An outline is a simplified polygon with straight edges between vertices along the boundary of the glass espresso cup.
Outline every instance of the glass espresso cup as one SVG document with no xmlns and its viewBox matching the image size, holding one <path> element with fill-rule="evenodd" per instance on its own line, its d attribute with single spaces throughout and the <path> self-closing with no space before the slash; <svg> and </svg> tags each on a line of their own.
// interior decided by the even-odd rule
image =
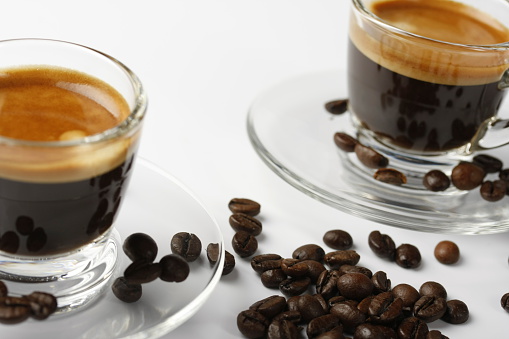
<svg viewBox="0 0 509 339">
<path fill-rule="evenodd" d="M 349 108 L 360 139 L 363 143 L 374 148 L 389 158 L 390 167 L 398 168 L 418 176 L 433 168 L 448 168 L 477 151 L 498 147 L 509 143 L 509 131 L 504 130 L 508 122 L 498 117 L 498 112 L 509 85 L 509 26 L 504 26 L 509 16 L 509 2 L 505 0 L 443 0 L 393 1 L 353 0 L 349 29 L 348 72 Z M 449 28 L 454 26 L 462 28 L 455 30 Z"/>
<path fill-rule="evenodd" d="M 85 305 L 103 291 L 116 266 L 119 237 L 113 226 L 121 205 L 131 174 L 147 105 L 144 89 L 135 74 L 117 60 L 105 54 L 87 47 L 67 42 L 37 39 L 0 40 L 0 159 L 0 278 L 7 283 L 10 293 L 27 294 L 35 290 L 49 292 L 57 297 L 59 310 L 63 312 Z"/>
</svg>

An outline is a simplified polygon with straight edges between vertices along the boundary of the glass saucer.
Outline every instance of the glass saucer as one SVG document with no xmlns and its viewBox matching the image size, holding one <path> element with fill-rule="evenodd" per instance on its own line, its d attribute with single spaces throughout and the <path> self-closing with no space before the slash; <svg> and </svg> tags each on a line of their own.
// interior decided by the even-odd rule
<svg viewBox="0 0 509 339">
<path fill-rule="evenodd" d="M 159 249 L 158 258 L 171 253 L 170 240 L 175 233 L 183 231 L 196 234 L 201 240 L 203 250 L 199 258 L 190 264 L 190 273 L 187 279 L 179 283 L 173 283 L 157 280 L 143 285 L 143 294 L 140 300 L 131 304 L 120 301 L 113 294 L 110 287 L 90 306 L 60 315 L 55 315 L 43 321 L 29 320 L 16 325 L 0 325 L 1 338 L 31 339 L 36 338 L 71 338 L 75 339 L 96 338 L 130 338 L 157 338 L 166 334 L 180 325 L 196 313 L 210 295 L 221 277 L 224 260 L 224 248 L 222 235 L 218 224 L 197 199 L 180 183 L 173 177 L 149 162 L 139 158 L 136 164 L 127 195 L 115 225 L 122 241 L 129 235 L 136 232 L 148 233 L 157 242 Z M 209 243 L 218 243 L 220 247 L 220 260 L 212 266 L 207 259 L 205 249 Z M 120 248 L 116 271 L 110 283 L 117 277 L 122 275 L 130 261 Z M 33 284 L 33 290 L 37 290 L 37 285 Z"/>
<path fill-rule="evenodd" d="M 247 126 L 249 137 L 256 151 L 269 168 L 291 185 L 308 195 L 324 203 L 351 214 L 392 226 L 428 232 L 466 234 L 487 234 L 507 231 L 509 227 L 508 197 L 494 203 L 483 200 L 477 190 L 467 192 L 453 189 L 437 193 L 425 190 L 408 189 L 379 182 L 360 170 L 352 156 L 338 149 L 333 141 L 333 134 L 340 131 L 356 136 L 349 112 L 335 116 L 326 111 L 324 105 L 333 100 L 347 98 L 346 72 L 337 70 L 300 75 L 282 82 L 263 92 L 253 103 L 248 113 Z M 488 152 L 509 164 L 507 148 Z M 500 111 L 509 111 L 506 104 Z"/>
</svg>

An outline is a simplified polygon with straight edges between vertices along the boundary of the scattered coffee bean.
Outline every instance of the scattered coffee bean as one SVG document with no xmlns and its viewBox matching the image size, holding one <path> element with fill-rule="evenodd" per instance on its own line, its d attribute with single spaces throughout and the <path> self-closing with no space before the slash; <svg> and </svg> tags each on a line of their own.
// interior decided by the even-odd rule
<svg viewBox="0 0 509 339">
<path fill-rule="evenodd" d="M 340 250 L 336 251 L 330 252 L 324 255 L 324 262 L 332 269 L 337 269 L 343 265 L 356 265 L 360 259 L 360 255 L 354 250 Z"/>
<path fill-rule="evenodd" d="M 426 323 L 420 319 L 412 316 L 413 317 L 408 317 L 402 320 L 402 321 L 397 328 L 396 333 L 397 331 L 398 338 L 423 339 L 426 339 L 426 335 L 429 333 L 429 329 Z"/>
<path fill-rule="evenodd" d="M 383 271 L 378 271 L 372 275 L 371 279 L 373 283 L 374 289 L 374 293 L 377 294 L 385 292 L 391 291 L 391 280 L 387 278 L 387 274 Z"/>
<path fill-rule="evenodd" d="M 343 326 L 344 330 L 350 333 L 354 332 L 356 327 L 362 324 L 366 321 L 367 316 L 358 309 L 355 305 L 348 303 L 339 303 L 330 308 L 330 313 L 338 317 L 340 322 Z"/>
<path fill-rule="evenodd" d="M 325 314 L 321 316 L 316 317 L 309 321 L 306 329 L 306 333 L 309 338 L 316 338 L 317 336 L 330 331 L 340 326 L 341 326 L 338 316 L 328 313 L 330 314 Z M 341 331 L 342 333 L 342 328 Z"/>
<path fill-rule="evenodd" d="M 6 297 L 8 294 L 8 289 L 6 284 L 2 281 L 0 281 L 0 298 L 2 297 Z"/>
<path fill-rule="evenodd" d="M 420 295 L 416 288 L 408 284 L 402 283 L 395 286 L 391 291 L 395 298 L 400 298 L 403 302 L 403 307 L 408 309 L 412 309 L 415 303 L 420 297 Z"/>
<path fill-rule="evenodd" d="M 251 262 L 251 266 L 256 272 L 261 273 L 267 270 L 281 268 L 282 257 L 277 254 L 262 254 L 252 257 Z"/>
<path fill-rule="evenodd" d="M 337 285 L 339 291 L 341 295 L 347 298 L 360 301 L 370 295 L 373 291 L 374 287 L 373 283 L 370 278 L 365 275 L 361 273 L 347 273 L 340 276 L 338 280 Z"/>
<path fill-rule="evenodd" d="M 423 178 L 423 184 L 425 188 L 431 191 L 435 192 L 444 191 L 450 187 L 451 182 L 449 178 L 446 174 L 439 170 L 432 170 L 427 172 Z"/>
<path fill-rule="evenodd" d="M 394 260 L 395 251 L 396 251 L 395 243 L 389 235 L 383 234 L 376 230 L 371 232 L 368 237 L 368 244 L 371 249 L 377 256 L 391 260 Z"/>
<path fill-rule="evenodd" d="M 428 323 L 439 319 L 445 314 L 447 307 L 446 301 L 444 298 L 431 296 L 421 296 L 414 305 L 413 312 L 416 317 Z"/>
<path fill-rule="evenodd" d="M 132 303 L 137 301 L 141 298 L 142 294 L 142 288 L 141 284 L 133 284 L 128 282 L 126 278 L 122 277 L 118 277 L 112 285 L 112 290 L 115 296 L 120 300 L 127 303 Z"/>
<path fill-rule="evenodd" d="M 358 142 L 355 146 L 354 151 L 357 157 L 362 164 L 369 168 L 375 169 L 387 167 L 388 163 L 388 159 L 384 156 L 373 149 L 369 147 L 363 145 Z"/>
<path fill-rule="evenodd" d="M 434 256 L 440 263 L 448 265 L 457 263 L 460 257 L 460 251 L 458 246 L 454 242 L 445 240 L 440 242 L 436 246 L 434 250 Z"/>
<path fill-rule="evenodd" d="M 254 339 L 264 337 L 267 332 L 268 328 L 270 324 L 269 320 L 264 316 L 258 312 L 253 310 L 246 310 L 239 313 L 237 317 L 237 326 L 239 330 L 245 337 Z"/>
<path fill-rule="evenodd" d="M 139 260 L 132 263 L 125 269 L 124 274 L 125 279 L 131 284 L 143 284 L 151 282 L 160 277 L 161 271 L 161 267 L 160 263 L 155 263 L 145 260 Z"/>
<path fill-rule="evenodd" d="M 445 322 L 453 324 L 460 324 L 464 323 L 468 320 L 469 316 L 469 310 L 467 306 L 463 301 L 454 299 L 446 302 L 447 306 L 445 314 L 440 318 Z"/>
<path fill-rule="evenodd" d="M 230 274 L 233 270 L 235 266 L 235 257 L 229 252 L 225 250 L 225 258 L 222 273 L 222 275 L 226 275 Z"/>
<path fill-rule="evenodd" d="M 311 279 L 305 275 L 304 277 L 296 278 L 290 277 L 281 282 L 279 288 L 282 293 L 287 296 L 294 296 L 299 295 L 303 293 L 308 289 L 311 284 Z"/>
<path fill-rule="evenodd" d="M 299 339 L 299 331 L 294 323 L 290 321 L 286 320 L 273 320 L 270 324 L 268 328 L 267 339 Z"/>
<path fill-rule="evenodd" d="M 21 298 L 11 297 L 5 297 L 2 299 L 0 299 L 0 323 L 7 324 L 15 324 L 20 323 L 28 319 L 31 313 L 31 309 L 28 303 L 25 299 Z M 6 302 L 6 298 L 13 299 L 9 302 Z"/>
<path fill-rule="evenodd" d="M 422 296 L 427 296 L 438 297 L 446 299 L 447 297 L 447 292 L 444 286 L 441 284 L 437 282 L 433 281 L 427 281 L 422 284 L 419 289 L 419 294 Z"/>
<path fill-rule="evenodd" d="M 503 164 L 501 160 L 490 155 L 484 154 L 480 154 L 473 157 L 472 162 L 477 165 L 483 168 L 486 173 L 495 173 L 499 172 L 502 168 Z"/>
<path fill-rule="evenodd" d="M 242 213 L 233 213 L 229 219 L 229 223 L 233 229 L 237 232 L 239 231 L 243 231 L 252 235 L 255 236 L 259 235 L 262 231 L 262 224 L 259 220 L 252 216 Z"/>
<path fill-rule="evenodd" d="M 430 331 L 429 331 L 425 339 L 449 339 L 448 337 L 444 335 L 438 330 L 432 330 Z"/>
<path fill-rule="evenodd" d="M 251 216 L 255 216 L 259 214 L 261 209 L 261 207 L 259 203 L 255 201 L 249 199 L 243 198 L 234 198 L 232 199 L 231 199 L 228 205 L 229 208 L 232 213 L 242 213 Z"/>
<path fill-rule="evenodd" d="M 44 292 L 35 291 L 25 297 L 29 303 L 30 308 L 32 317 L 38 320 L 42 320 L 46 319 L 57 310 L 57 301 L 56 297 L 51 294 Z"/>
<path fill-rule="evenodd" d="M 500 302 L 503 309 L 509 312 L 509 293 L 505 293 L 501 298 Z"/>
<path fill-rule="evenodd" d="M 216 264 L 219 259 L 220 251 L 219 244 L 217 243 L 211 243 L 207 245 L 206 252 L 207 258 L 210 264 L 212 265 Z"/>
<path fill-rule="evenodd" d="M 396 248 L 395 256 L 395 260 L 398 265 L 404 268 L 416 268 L 420 266 L 421 260 L 421 256 L 420 252 L 416 246 L 409 244 L 402 244 Z"/>
<path fill-rule="evenodd" d="M 248 309 L 256 311 L 264 316 L 269 319 L 273 318 L 280 313 L 286 310 L 287 305 L 286 300 L 284 297 L 276 295 L 272 295 L 256 302 L 252 304 Z"/>
<path fill-rule="evenodd" d="M 348 107 L 348 99 L 339 99 L 331 101 L 328 102 L 324 105 L 326 110 L 330 113 L 335 115 L 339 115 L 344 113 L 347 111 Z"/>
<path fill-rule="evenodd" d="M 301 246 L 294 250 L 292 254 L 292 258 L 302 260 L 314 260 L 322 263 L 325 255 L 325 252 L 321 246 L 314 244 L 307 244 Z"/>
<path fill-rule="evenodd" d="M 354 336 L 355 339 L 397 339 L 396 333 L 392 328 L 385 326 L 376 325 L 369 323 L 365 323 L 360 325 L 355 329 Z"/>
<path fill-rule="evenodd" d="M 243 231 L 238 231 L 240 232 L 236 232 L 232 239 L 232 245 L 233 249 L 239 256 L 244 257 L 248 257 L 254 254 L 258 247 L 258 242 L 255 236 L 252 235 Z"/>
<path fill-rule="evenodd" d="M 202 246 L 201 241 L 195 234 L 186 232 L 179 232 L 174 235 L 171 240 L 170 246 L 172 253 L 179 255 L 189 262 L 193 262 L 198 258 L 201 253 Z"/>
<path fill-rule="evenodd" d="M 489 181 L 484 181 L 481 185 L 480 190 L 480 194 L 483 199 L 487 201 L 494 202 L 498 201 L 505 197 L 507 190 L 507 183 L 502 180 L 496 180 L 492 181 L 488 180 Z"/>
<path fill-rule="evenodd" d="M 135 233 L 128 236 L 124 241 L 123 245 L 123 249 L 126 255 L 133 261 L 142 260 L 146 260 L 151 262 L 155 260 L 158 252 L 158 247 L 156 243 L 153 238 L 148 235 L 144 233 Z"/>
<path fill-rule="evenodd" d="M 386 183 L 399 186 L 407 183 L 407 179 L 405 175 L 401 172 L 395 169 L 389 168 L 381 168 L 376 171 L 374 175 L 374 179 Z"/>
<path fill-rule="evenodd" d="M 481 185 L 483 181 L 486 174 L 483 168 L 479 166 L 472 163 L 466 162 L 462 162 L 454 167 L 451 174 L 451 181 L 455 187 L 461 190 L 471 190 Z"/>
<path fill-rule="evenodd" d="M 352 265 L 344 264 L 346 265 L 341 265 L 338 270 L 339 272 L 343 274 L 348 273 L 360 273 L 365 275 L 369 278 L 371 279 L 373 274 L 371 270 L 365 267 L 356 265 Z"/>
<path fill-rule="evenodd" d="M 345 133 L 338 132 L 334 134 L 334 139 L 333 137 L 334 142 L 338 148 L 345 152 L 354 152 L 355 148 L 356 143 L 357 145 L 357 140 L 351 136 Z"/>
<path fill-rule="evenodd" d="M 279 288 L 280 284 L 289 277 L 287 275 L 282 269 L 278 268 L 280 269 L 270 269 L 263 272 L 260 277 L 261 277 L 261 281 L 264 286 L 268 288 Z"/>
<path fill-rule="evenodd" d="M 353 245 L 353 240 L 350 234 L 343 230 L 336 229 L 334 230 L 330 230 L 325 233 L 323 237 L 323 240 L 326 245 L 336 250 L 345 250 L 350 249 Z"/>
<path fill-rule="evenodd" d="M 395 298 L 391 292 L 383 292 L 373 297 L 369 305 L 368 312 L 371 322 L 376 324 L 387 325 L 391 325 L 399 319 L 402 314 L 403 310 L 403 301 L 399 298 Z"/>
<path fill-rule="evenodd" d="M 190 268 L 188 262 L 184 259 L 178 255 L 174 254 L 168 254 L 160 259 L 159 263 L 161 272 L 160 273 L 160 279 L 167 282 L 181 282 L 185 280 L 188 276 L 190 272 Z"/>
<path fill-rule="evenodd" d="M 321 273 L 316 282 L 316 292 L 322 295 L 326 299 L 328 300 L 334 296 L 338 294 L 337 282 L 342 273 L 336 270 L 326 270 Z"/>
</svg>

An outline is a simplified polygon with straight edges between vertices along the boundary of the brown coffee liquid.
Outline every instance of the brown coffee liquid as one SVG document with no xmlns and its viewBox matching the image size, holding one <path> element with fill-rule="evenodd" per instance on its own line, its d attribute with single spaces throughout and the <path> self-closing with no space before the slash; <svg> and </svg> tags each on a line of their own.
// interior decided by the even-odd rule
<svg viewBox="0 0 509 339">
<path fill-rule="evenodd" d="M 110 228 L 120 205 L 129 177 L 137 141 L 137 134 L 123 139 L 92 145 L 49 148 L 41 147 L 13 147 L 4 144 L 0 145 L 0 251 L 22 256 L 44 256 L 69 252 L 93 241 Z M 35 141 L 52 141 L 78 139 L 105 131 L 117 125 L 129 115 L 130 110 L 125 100 L 115 89 L 96 78 L 71 70 L 47 67 L 35 67 L 4 70 L 0 70 L 0 134 L 5 137 Z"/>
<path fill-rule="evenodd" d="M 425 151 L 435 153 L 457 148 L 469 142 L 483 121 L 495 115 L 505 93 L 498 88 L 498 83 L 504 71 L 509 68 L 509 52 L 491 51 L 484 52 L 460 50 L 455 45 L 409 37 L 403 40 L 396 35 L 377 34 L 363 28 L 353 19 L 350 28 L 348 84 L 351 107 L 361 124 L 392 144 L 418 152 Z M 476 9 L 452 1 L 436 0 L 387 0 L 373 3 L 370 11 L 392 25 L 435 40 L 467 44 L 494 44 L 509 41 L 509 29 Z"/>
</svg>

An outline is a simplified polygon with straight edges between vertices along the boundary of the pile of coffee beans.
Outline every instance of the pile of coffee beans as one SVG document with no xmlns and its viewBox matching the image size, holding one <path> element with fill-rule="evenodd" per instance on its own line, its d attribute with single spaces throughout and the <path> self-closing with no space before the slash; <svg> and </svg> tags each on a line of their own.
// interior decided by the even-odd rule
<svg viewBox="0 0 509 339">
<path fill-rule="evenodd" d="M 142 295 L 142 284 L 146 284 L 159 278 L 160 279 L 167 282 L 182 282 L 187 278 L 190 272 L 189 262 L 196 260 L 200 256 L 202 244 L 199 238 L 195 234 L 184 232 L 179 232 L 172 237 L 170 244 L 172 253 L 164 256 L 157 262 L 155 260 L 158 253 L 158 247 L 153 238 L 144 233 L 136 233 L 132 234 L 125 239 L 123 245 L 123 251 L 132 262 L 125 270 L 123 276 L 117 278 L 112 285 L 112 290 L 114 294 L 118 299 L 127 303 L 132 303 L 138 301 Z"/>
<path fill-rule="evenodd" d="M 253 200 L 245 198 L 232 198 L 228 204 L 228 207 L 233 214 L 229 218 L 229 223 L 235 231 L 235 233 L 232 239 L 232 245 L 233 249 L 240 257 L 244 258 L 252 256 L 258 248 L 258 241 L 256 237 L 262 232 L 262 222 L 255 217 L 260 213 L 261 205 L 257 202 Z"/>
<path fill-rule="evenodd" d="M 237 317 L 237 328 L 247 338 L 293 339 L 301 337 L 300 333 L 304 328 L 308 338 L 331 339 L 344 339 L 346 334 L 353 335 L 353 339 L 374 338 L 424 339 L 447 338 L 440 331 L 428 329 L 428 324 L 439 319 L 452 324 L 465 323 L 469 317 L 468 306 L 460 300 L 447 300 L 447 290 L 438 282 L 430 281 L 423 283 L 418 290 L 410 285 L 402 283 L 391 288 L 391 281 L 383 271 L 372 272 L 368 267 L 359 266 L 360 255 L 352 249 L 353 241 L 349 233 L 343 230 L 334 229 L 325 233 L 323 237 L 324 244 L 335 250 L 327 253 L 321 245 L 310 243 L 297 247 L 293 252 L 291 258 L 274 253 L 260 254 L 252 257 L 251 266 L 260 276 L 261 281 L 264 286 L 271 289 L 278 289 L 283 295 L 272 295 L 254 303 L 247 309 L 240 312 Z M 407 268 L 417 267 L 422 259 L 418 250 L 414 245 L 404 244 L 396 247 L 390 236 L 374 231 L 369 235 L 368 242 L 371 249 L 380 257 L 395 261 L 401 266 Z M 509 306 L 509 293 L 504 302 Z"/>
<path fill-rule="evenodd" d="M 17 324 L 26 320 L 30 317 L 37 320 L 42 320 L 46 319 L 57 310 L 57 299 L 51 294 L 44 292 L 35 291 L 28 295 L 19 296 L 9 296 L 7 287 L 3 281 L 0 281 L 0 323 L 5 324 Z"/>
</svg>

